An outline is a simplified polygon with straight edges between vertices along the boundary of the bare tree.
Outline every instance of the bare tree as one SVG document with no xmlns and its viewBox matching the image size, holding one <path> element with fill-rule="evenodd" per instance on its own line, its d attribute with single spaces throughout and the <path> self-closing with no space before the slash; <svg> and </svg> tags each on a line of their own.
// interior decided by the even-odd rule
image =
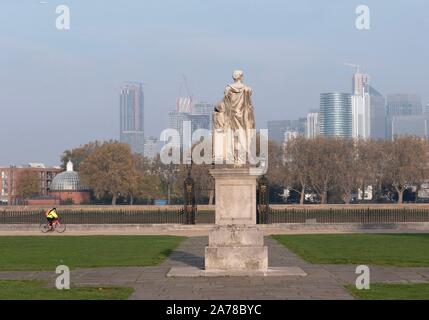
<svg viewBox="0 0 429 320">
<path fill-rule="evenodd" d="M 417 137 L 397 137 L 391 142 L 386 142 L 383 149 L 386 165 L 384 168 L 385 181 L 394 187 L 394 188 L 398 194 L 398 204 L 402 203 L 404 191 L 409 187 L 413 185 L 421 185 L 428 176 L 427 162 L 429 162 L 428 153 L 428 145 L 426 141 Z"/>
<path fill-rule="evenodd" d="M 336 173 L 336 182 L 339 188 L 342 192 L 343 199 L 346 204 L 350 204 L 353 191 L 357 188 L 358 169 L 357 165 L 358 161 L 358 155 L 357 148 L 353 140 L 349 139 L 338 139 L 331 142 L 331 143 L 335 143 L 335 153 L 332 157 L 336 159 L 335 164 L 337 168 Z"/>
<path fill-rule="evenodd" d="M 300 205 L 304 204 L 306 187 L 307 189 L 310 184 L 310 179 L 309 175 L 312 170 L 314 165 L 313 150 L 315 144 L 313 140 L 310 140 L 303 137 L 299 137 L 288 141 L 286 148 L 286 155 L 287 181 L 291 188 L 300 194 Z M 292 187 L 297 185 L 297 188 Z"/>
<path fill-rule="evenodd" d="M 339 138 L 327 138 L 319 137 L 311 141 L 313 144 L 311 156 L 312 160 L 312 170 L 309 171 L 309 179 L 311 188 L 320 196 L 322 205 L 327 203 L 327 196 L 329 191 L 334 190 L 336 182 L 338 178 L 338 171 L 339 155 L 337 150 Z"/>
</svg>

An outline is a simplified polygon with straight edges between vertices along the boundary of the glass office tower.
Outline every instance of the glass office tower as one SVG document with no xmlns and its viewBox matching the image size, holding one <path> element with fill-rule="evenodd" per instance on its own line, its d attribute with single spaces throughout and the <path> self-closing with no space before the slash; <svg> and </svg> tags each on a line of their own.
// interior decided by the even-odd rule
<svg viewBox="0 0 429 320">
<path fill-rule="evenodd" d="M 144 154 L 144 95 L 141 83 L 136 83 L 128 82 L 121 87 L 120 94 L 120 141 L 129 144 L 134 153 Z"/>
<path fill-rule="evenodd" d="M 351 94 L 347 93 L 322 93 L 320 96 L 320 134 L 326 137 L 343 137 L 348 138 L 352 137 L 352 103 Z"/>
</svg>

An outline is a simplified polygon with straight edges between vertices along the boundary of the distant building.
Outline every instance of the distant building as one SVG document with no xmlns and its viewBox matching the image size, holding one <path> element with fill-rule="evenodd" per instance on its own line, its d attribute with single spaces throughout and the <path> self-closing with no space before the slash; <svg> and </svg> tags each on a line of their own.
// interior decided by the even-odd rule
<svg viewBox="0 0 429 320">
<path fill-rule="evenodd" d="M 192 108 L 192 114 L 199 115 L 207 115 L 211 117 L 213 113 L 214 109 L 214 105 L 210 103 L 206 102 L 197 102 L 199 103 L 195 103 Z"/>
<path fill-rule="evenodd" d="M 193 133 L 199 129 L 211 130 L 212 116 L 214 105 L 204 102 L 197 103 L 189 108 L 187 104 L 190 100 L 185 100 L 181 104 L 176 107 L 176 110 L 173 110 L 168 113 L 168 122 L 169 128 L 174 129 L 178 131 L 180 136 L 181 143 L 183 139 L 183 126 L 185 121 L 191 122 L 191 133 Z M 180 148 L 180 145 L 176 146 Z"/>
<path fill-rule="evenodd" d="M 308 113 L 307 116 L 306 133 L 306 137 L 309 139 L 313 139 L 317 137 L 320 133 L 319 116 L 319 112 L 315 110 Z"/>
<path fill-rule="evenodd" d="M 369 86 L 370 106 L 371 106 L 370 111 L 370 122 L 371 120 L 370 129 L 370 137 L 373 139 L 386 139 L 386 101 L 382 94 L 380 93 L 371 86 Z"/>
<path fill-rule="evenodd" d="M 189 117 L 189 121 L 191 121 L 191 124 L 192 132 L 194 132 L 197 130 L 201 129 L 210 130 L 211 128 L 211 116 L 200 114 L 190 114 Z"/>
<path fill-rule="evenodd" d="M 170 144 L 177 148 L 180 148 L 182 143 L 183 133 L 183 126 L 185 121 L 190 121 L 190 113 L 180 112 L 176 110 L 173 110 L 168 112 L 168 128 L 176 130 L 179 133 L 180 139 L 176 145 Z"/>
<path fill-rule="evenodd" d="M 341 137 L 352 138 L 352 102 L 351 95 L 347 93 L 322 93 L 320 96 L 320 134 L 326 137 Z"/>
<path fill-rule="evenodd" d="M 158 153 L 158 139 L 155 137 L 150 136 L 145 139 L 144 152 L 144 156 L 149 159 L 155 159 Z"/>
<path fill-rule="evenodd" d="M 269 139 L 275 141 L 277 144 L 282 145 L 284 141 L 285 133 L 288 131 L 292 132 L 293 131 L 297 132 L 301 136 L 306 136 L 306 132 L 307 118 L 300 118 L 297 120 L 282 120 L 268 121 L 267 123 L 268 135 Z"/>
<path fill-rule="evenodd" d="M 23 204 L 23 199 L 20 198 L 17 192 L 20 174 L 25 171 L 36 172 L 39 178 L 39 196 L 44 197 L 49 196 L 49 190 L 52 181 L 57 174 L 61 172 L 61 168 L 47 168 L 42 164 L 36 164 L 32 163 L 31 165 L 16 167 L 18 166 L 0 167 L 0 204 L 7 205 Z"/>
<path fill-rule="evenodd" d="M 358 71 L 353 75 L 352 84 L 352 94 L 355 95 L 362 95 L 366 94 L 364 93 L 369 91 L 368 88 L 370 82 L 370 78 L 368 74 L 363 74 Z"/>
<path fill-rule="evenodd" d="M 282 145 L 284 152 L 283 157 L 283 161 L 289 161 L 293 160 L 291 158 L 286 151 L 287 146 L 289 142 L 290 141 L 300 136 L 299 132 L 298 131 L 294 131 L 288 130 L 284 133 L 284 137 Z"/>
<path fill-rule="evenodd" d="M 381 94 L 370 85 L 370 79 L 369 75 L 356 72 L 353 77 L 352 86 L 352 134 L 353 138 L 368 139 L 384 139 L 386 134 L 386 122 L 385 99 Z"/>
<path fill-rule="evenodd" d="M 421 99 L 420 95 L 414 94 L 388 94 L 387 97 L 386 113 L 388 117 L 399 116 L 420 115 L 423 113 Z"/>
<path fill-rule="evenodd" d="M 299 132 L 295 131 L 289 131 L 289 130 L 285 132 L 284 136 L 283 145 L 286 146 L 288 142 L 300 136 Z"/>
<path fill-rule="evenodd" d="M 198 129 L 204 129 L 211 130 L 212 128 L 212 117 L 214 109 L 214 105 L 206 102 L 199 102 L 195 104 L 194 104 L 192 108 L 191 120 L 192 122 L 192 130 L 194 131 Z"/>
<path fill-rule="evenodd" d="M 370 138 L 371 126 L 370 116 L 371 114 L 370 110 L 371 108 L 369 90 L 369 75 L 356 72 L 353 77 L 352 88 L 353 93 L 351 97 L 352 103 L 352 137 L 360 139 L 366 139 Z"/>
<path fill-rule="evenodd" d="M 428 101 L 424 109 L 424 115 L 427 117 L 425 118 L 429 118 L 429 101 Z"/>
<path fill-rule="evenodd" d="M 192 97 L 179 97 L 177 100 L 176 110 L 179 112 L 184 113 L 191 113 L 192 111 Z"/>
<path fill-rule="evenodd" d="M 129 145 L 134 153 L 144 154 L 144 97 L 142 85 L 141 83 L 134 83 L 130 82 L 123 85 L 120 91 L 120 141 Z"/>
<path fill-rule="evenodd" d="M 387 94 L 386 113 L 386 139 L 392 139 L 395 134 L 402 134 L 406 132 L 415 132 L 415 129 L 406 126 L 415 124 L 422 123 L 422 120 L 417 120 L 418 118 L 422 118 L 423 114 L 421 99 L 419 95 L 415 94 Z M 395 126 L 397 128 L 396 133 L 392 131 Z M 404 118 L 409 116 L 412 118 L 408 119 Z M 392 123 L 396 117 L 395 124 Z M 420 128 L 416 130 L 420 133 Z"/>
<path fill-rule="evenodd" d="M 407 116 L 392 116 L 391 126 L 392 138 L 396 136 L 415 136 L 424 138 L 428 136 L 428 130 L 427 126 L 429 121 L 422 115 L 411 115 Z"/>
</svg>

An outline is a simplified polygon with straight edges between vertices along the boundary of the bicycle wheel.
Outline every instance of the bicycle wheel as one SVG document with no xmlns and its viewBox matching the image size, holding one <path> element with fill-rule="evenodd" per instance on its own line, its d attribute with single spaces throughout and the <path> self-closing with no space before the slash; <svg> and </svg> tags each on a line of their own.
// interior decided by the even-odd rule
<svg viewBox="0 0 429 320">
<path fill-rule="evenodd" d="M 59 223 L 61 224 L 57 224 L 55 228 L 55 231 L 59 233 L 61 233 L 65 232 L 66 228 L 66 225 L 64 224 Z"/>
<path fill-rule="evenodd" d="M 50 226 L 47 224 L 42 222 L 39 227 L 40 231 L 43 233 L 48 233 L 46 232 L 50 231 Z"/>
</svg>

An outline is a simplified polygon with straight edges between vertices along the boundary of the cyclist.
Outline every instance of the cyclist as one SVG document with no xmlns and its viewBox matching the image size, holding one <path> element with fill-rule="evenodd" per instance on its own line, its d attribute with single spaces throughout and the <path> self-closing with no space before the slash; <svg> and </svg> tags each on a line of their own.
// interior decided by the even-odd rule
<svg viewBox="0 0 429 320">
<path fill-rule="evenodd" d="M 52 231 L 53 228 L 53 224 L 58 221 L 59 217 L 56 209 L 54 206 L 54 208 L 46 210 L 45 213 L 45 215 Z"/>
</svg>

